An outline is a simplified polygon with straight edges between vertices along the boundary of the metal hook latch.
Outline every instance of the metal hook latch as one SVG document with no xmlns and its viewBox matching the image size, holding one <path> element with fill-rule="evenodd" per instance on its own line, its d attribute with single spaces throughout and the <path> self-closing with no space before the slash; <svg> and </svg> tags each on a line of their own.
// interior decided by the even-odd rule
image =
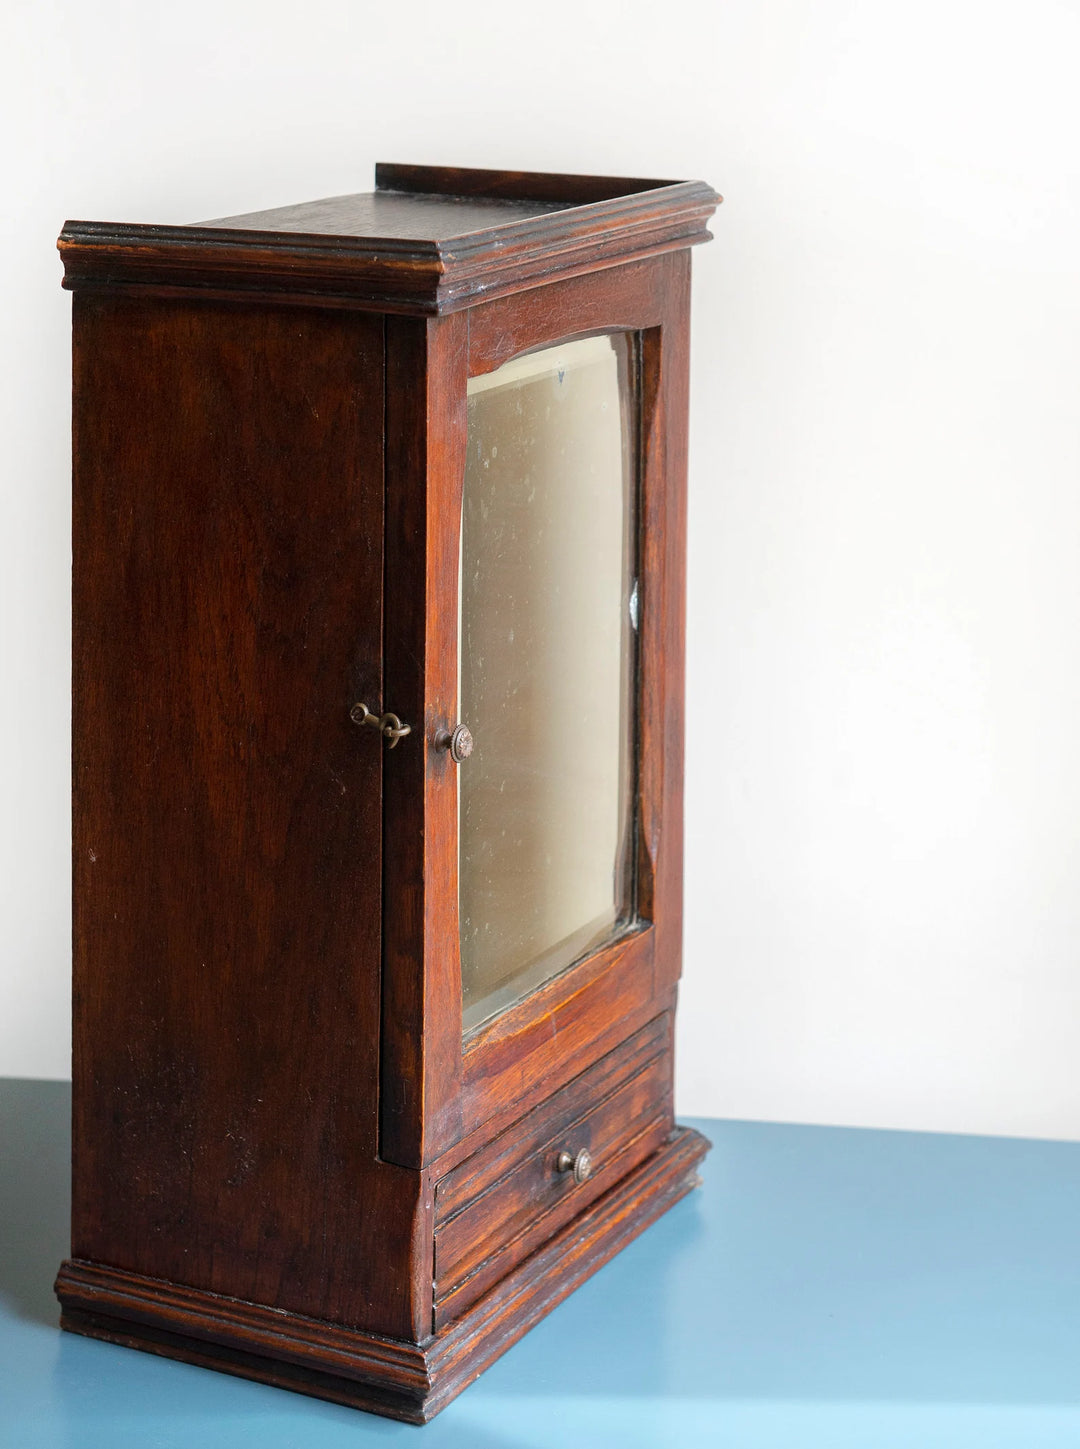
<svg viewBox="0 0 1080 1449">
<path fill-rule="evenodd" d="M 388 743 L 388 748 L 393 749 L 400 740 L 411 733 L 411 726 L 404 724 L 396 714 L 388 712 L 380 716 L 375 714 L 363 703 L 357 703 L 350 709 L 350 717 L 354 723 L 376 728 Z"/>
</svg>

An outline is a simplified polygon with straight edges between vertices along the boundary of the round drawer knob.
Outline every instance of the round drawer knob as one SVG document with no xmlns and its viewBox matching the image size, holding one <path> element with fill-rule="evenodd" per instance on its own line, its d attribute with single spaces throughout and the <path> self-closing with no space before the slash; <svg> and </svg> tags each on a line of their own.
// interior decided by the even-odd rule
<svg viewBox="0 0 1080 1449">
<path fill-rule="evenodd" d="M 592 1174 L 593 1166 L 591 1155 L 586 1148 L 581 1148 L 575 1156 L 565 1150 L 560 1152 L 556 1161 L 557 1170 L 561 1173 L 572 1172 L 575 1183 L 580 1184 L 584 1183 Z"/>
<path fill-rule="evenodd" d="M 463 724 L 458 724 L 452 731 L 447 742 L 447 747 L 451 758 L 455 763 L 460 764 L 471 755 L 474 747 L 473 737 L 468 727 Z"/>
</svg>

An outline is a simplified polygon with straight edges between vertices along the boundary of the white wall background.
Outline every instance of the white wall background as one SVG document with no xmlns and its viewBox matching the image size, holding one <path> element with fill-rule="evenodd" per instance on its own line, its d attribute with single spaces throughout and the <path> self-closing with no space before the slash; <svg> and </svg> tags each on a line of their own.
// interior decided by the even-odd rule
<svg viewBox="0 0 1080 1449">
<path fill-rule="evenodd" d="M 369 187 L 374 159 L 705 178 L 726 194 L 712 246 L 697 253 L 692 452 L 686 942 L 679 1086 L 683 1113 L 1080 1138 L 1080 86 L 1080 12 L 1071 3 L 956 0 L 736 0 L 509 5 L 488 0 L 370 6 L 351 0 L 188 0 L 181 8 L 123 0 L 8 0 L 0 66 L 4 175 L 0 521 L 0 1074 L 59 1077 L 68 1073 L 68 303 L 52 243 L 65 217 L 176 223 Z"/>
</svg>

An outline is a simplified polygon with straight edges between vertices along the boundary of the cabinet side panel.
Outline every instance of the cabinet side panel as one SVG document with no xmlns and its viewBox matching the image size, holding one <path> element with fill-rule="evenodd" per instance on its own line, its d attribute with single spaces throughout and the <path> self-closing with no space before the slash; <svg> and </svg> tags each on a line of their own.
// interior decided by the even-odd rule
<svg viewBox="0 0 1080 1449">
<path fill-rule="evenodd" d="M 297 1312 L 403 1331 L 411 1316 L 407 1269 L 416 1183 L 378 1169 L 376 1150 L 381 883 L 381 740 L 348 720 L 352 702 L 381 696 L 383 326 L 381 318 L 319 310 L 77 296 L 75 322 L 74 653 L 74 1256 Z"/>
</svg>

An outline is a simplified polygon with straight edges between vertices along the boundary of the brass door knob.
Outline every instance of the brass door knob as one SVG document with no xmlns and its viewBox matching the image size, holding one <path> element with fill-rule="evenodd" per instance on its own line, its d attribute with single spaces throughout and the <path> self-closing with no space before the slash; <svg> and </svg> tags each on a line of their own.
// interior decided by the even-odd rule
<svg viewBox="0 0 1080 1449">
<path fill-rule="evenodd" d="M 561 1173 L 572 1172 L 575 1183 L 581 1185 L 592 1175 L 593 1165 L 591 1156 L 587 1148 L 581 1148 L 575 1156 L 566 1150 L 560 1152 L 556 1160 L 556 1168 Z"/>
<path fill-rule="evenodd" d="M 473 735 L 465 724 L 458 724 L 449 733 L 443 733 L 438 742 L 440 746 L 447 749 L 451 758 L 456 764 L 460 764 L 471 755 L 474 747 Z"/>
</svg>

